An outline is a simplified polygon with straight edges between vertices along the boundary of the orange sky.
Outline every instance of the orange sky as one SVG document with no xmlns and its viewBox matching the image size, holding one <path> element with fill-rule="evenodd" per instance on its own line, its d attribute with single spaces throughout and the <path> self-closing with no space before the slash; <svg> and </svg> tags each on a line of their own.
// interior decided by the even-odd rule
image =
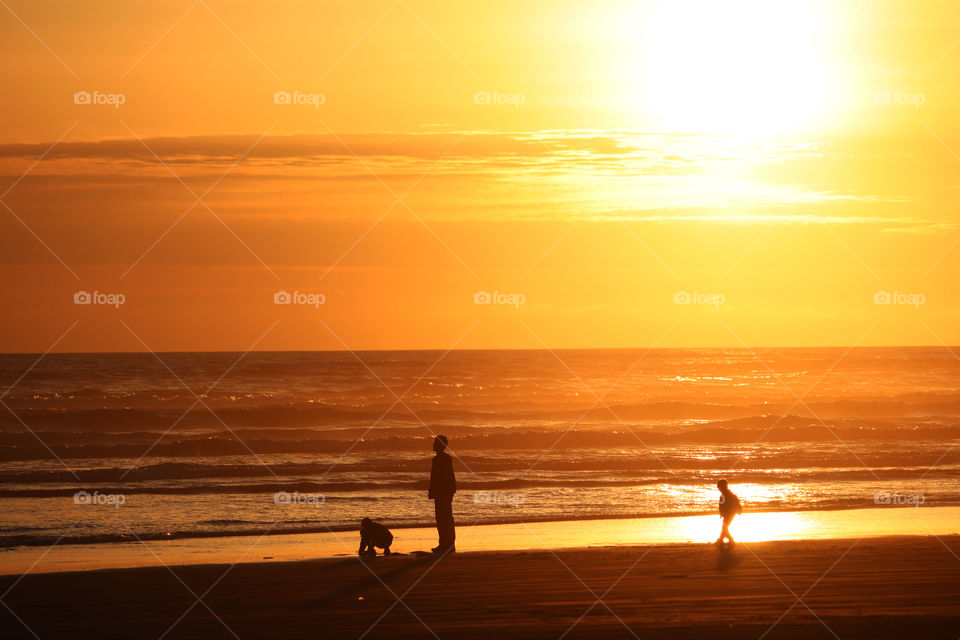
<svg viewBox="0 0 960 640">
<path fill-rule="evenodd" d="M 0 67 L 5 97 L 0 128 L 1 351 L 201 350 L 304 349 L 958 344 L 960 133 L 957 122 L 960 18 L 952 2 L 653 2 L 490 2 L 470 4 L 417 0 L 337 3 L 180 1 L 131 3 L 8 0 L 0 10 Z M 124 294 L 123 305 L 73 304 L 77 291 Z M 277 291 L 323 294 L 323 305 L 273 303 Z M 491 304 L 475 304 L 475 293 L 501 293 Z M 97 104 L 75 104 L 76 92 L 88 92 Z M 277 104 L 277 91 L 302 104 Z"/>
</svg>

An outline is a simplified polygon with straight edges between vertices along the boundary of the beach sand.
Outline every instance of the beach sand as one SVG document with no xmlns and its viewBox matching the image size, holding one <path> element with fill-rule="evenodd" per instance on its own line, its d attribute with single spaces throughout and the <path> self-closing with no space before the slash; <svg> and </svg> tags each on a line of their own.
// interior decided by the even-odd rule
<svg viewBox="0 0 960 640">
<path fill-rule="evenodd" d="M 0 577 L 0 636 L 4 638 L 331 638 L 850 638 L 960 638 L 960 536 L 903 536 L 850 539 L 742 542 L 730 553 L 704 543 L 525 551 L 459 553 L 441 558 L 429 555 L 400 555 L 363 560 L 354 557 L 305 561 L 139 568 Z"/>
</svg>

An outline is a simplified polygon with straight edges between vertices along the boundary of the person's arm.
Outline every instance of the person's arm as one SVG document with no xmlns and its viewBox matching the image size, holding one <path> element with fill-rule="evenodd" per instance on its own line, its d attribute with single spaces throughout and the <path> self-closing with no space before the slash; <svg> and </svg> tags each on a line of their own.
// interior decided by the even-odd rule
<svg viewBox="0 0 960 640">
<path fill-rule="evenodd" d="M 428 491 L 428 499 L 435 499 L 434 491 L 437 478 L 436 459 L 435 456 L 432 462 L 431 467 L 430 481 Z"/>
<path fill-rule="evenodd" d="M 369 540 L 361 534 L 360 546 L 358 551 L 358 555 L 362 555 L 367 547 L 369 546 Z"/>
<path fill-rule="evenodd" d="M 453 465 L 452 457 L 448 456 L 446 460 L 446 467 L 445 471 L 446 479 L 445 485 L 449 495 L 453 495 L 456 491 L 456 480 Z"/>
</svg>

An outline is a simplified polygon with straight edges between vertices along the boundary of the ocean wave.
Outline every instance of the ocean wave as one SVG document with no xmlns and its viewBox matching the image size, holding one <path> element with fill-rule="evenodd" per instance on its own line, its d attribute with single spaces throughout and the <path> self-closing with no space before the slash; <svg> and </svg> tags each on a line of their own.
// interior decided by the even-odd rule
<svg viewBox="0 0 960 640">
<path fill-rule="evenodd" d="M 859 419 L 823 420 L 796 415 L 757 415 L 736 419 L 667 427 L 638 424 L 605 423 L 604 428 L 570 428 L 565 423 L 534 427 L 526 425 L 479 427 L 472 426 L 434 425 L 431 430 L 444 432 L 456 440 L 457 451 L 468 453 L 518 450 L 565 450 L 589 448 L 629 449 L 691 445 L 742 445 L 755 443 L 892 441 L 900 440 L 914 442 L 937 441 L 948 442 L 960 437 L 960 422 L 916 421 L 907 422 Z M 374 454 L 378 452 L 420 452 L 429 450 L 430 430 L 424 429 L 377 427 L 361 438 L 366 430 L 328 433 L 321 430 L 298 430 L 288 438 L 249 429 L 188 434 L 173 432 L 167 435 L 138 432 L 97 437 L 78 432 L 36 431 L 0 432 L 0 462 L 48 460 L 51 450 L 62 459 L 106 459 L 129 458 L 249 456 L 252 451 L 259 455 L 285 454 L 340 455 L 349 451 L 356 454 Z"/>
<path fill-rule="evenodd" d="M 577 477 L 502 477 L 495 479 L 460 479 L 457 484 L 459 492 L 542 488 L 584 489 L 610 487 L 641 487 L 668 482 L 675 486 L 708 486 L 718 471 L 734 474 L 738 483 L 768 484 L 806 482 L 851 482 L 881 479 L 888 481 L 913 480 L 923 475 L 932 480 L 960 478 L 960 466 L 941 466 L 932 469 L 927 467 L 898 467 L 876 468 L 855 467 L 840 469 L 834 467 L 767 470 L 725 470 L 714 467 L 696 470 L 661 469 L 660 473 L 652 474 L 648 471 L 618 474 L 616 478 L 604 477 L 597 471 L 584 471 Z M 96 491 L 102 494 L 177 496 L 185 495 L 272 494 L 283 491 L 326 495 L 328 500 L 377 500 L 376 496 L 337 495 L 361 493 L 376 494 L 386 492 L 426 492 L 429 480 L 402 481 L 385 479 L 380 481 L 349 481 L 331 482 L 303 480 L 237 484 L 233 483 L 171 485 L 78 483 L 72 486 L 0 488 L 0 498 L 39 498 L 72 496 L 79 490 Z"/>
<path fill-rule="evenodd" d="M 64 406 L 48 407 L 34 398 L 16 402 L 8 401 L 19 416 L 33 428 L 54 431 L 82 430 L 86 433 L 120 433 L 138 430 L 166 431 L 173 423 L 181 430 L 218 428 L 225 422 L 235 428 L 291 428 L 370 424 L 375 422 L 415 424 L 448 422 L 459 425 L 475 423 L 510 423 L 530 421 L 570 422 L 667 421 L 704 420 L 731 420 L 792 412 L 802 417 L 879 419 L 883 420 L 934 417 L 960 417 L 960 402 L 954 393 L 944 394 L 907 394 L 894 399 L 885 396 L 809 401 L 799 406 L 790 400 L 702 401 L 652 399 L 642 402 L 609 402 L 596 407 L 590 400 L 562 400 L 555 398 L 543 403 L 499 403 L 494 399 L 479 405 L 449 402 L 450 408 L 411 402 L 396 406 L 391 402 L 369 406 L 332 405 L 319 403 L 228 406 L 214 408 L 215 414 L 203 407 L 189 410 L 193 399 L 186 406 L 116 407 L 97 408 Z M 22 431 L 22 424 L 8 412 L 0 417 L 0 430 Z"/>
</svg>

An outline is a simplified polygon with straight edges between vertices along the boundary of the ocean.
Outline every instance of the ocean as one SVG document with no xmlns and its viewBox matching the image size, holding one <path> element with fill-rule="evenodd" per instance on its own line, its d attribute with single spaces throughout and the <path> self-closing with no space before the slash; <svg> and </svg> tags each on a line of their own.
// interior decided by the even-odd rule
<svg viewBox="0 0 960 640">
<path fill-rule="evenodd" d="M 430 526 L 434 513 L 426 495 L 433 434 L 448 435 L 459 487 L 454 507 L 458 525 L 716 513 L 716 480 L 726 477 L 748 512 L 947 506 L 960 504 L 960 362 L 947 348 L 898 348 L 404 351 L 0 355 L 0 509 L 0 547 L 352 530 L 367 516 L 393 527 Z"/>
</svg>

